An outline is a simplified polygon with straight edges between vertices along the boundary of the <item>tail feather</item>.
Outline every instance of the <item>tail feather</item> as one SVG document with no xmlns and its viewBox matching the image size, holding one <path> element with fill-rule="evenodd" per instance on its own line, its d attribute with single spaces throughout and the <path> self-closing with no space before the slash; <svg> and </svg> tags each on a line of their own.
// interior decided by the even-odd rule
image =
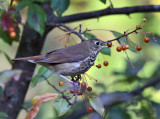
<svg viewBox="0 0 160 119">
<path fill-rule="evenodd" d="M 43 59 L 45 55 L 38 55 L 38 56 L 24 57 L 17 58 L 13 59 L 10 60 L 13 61 L 17 61 L 21 60 L 26 61 L 33 62 L 37 60 Z"/>
</svg>

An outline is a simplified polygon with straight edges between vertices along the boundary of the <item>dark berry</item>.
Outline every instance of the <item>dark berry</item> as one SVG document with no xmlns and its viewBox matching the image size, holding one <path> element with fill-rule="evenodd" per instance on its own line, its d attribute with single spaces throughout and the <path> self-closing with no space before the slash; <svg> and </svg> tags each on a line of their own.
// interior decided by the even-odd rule
<svg viewBox="0 0 160 119">
<path fill-rule="evenodd" d="M 92 87 L 88 87 L 87 89 L 88 91 L 92 91 Z"/>
<path fill-rule="evenodd" d="M 142 48 L 139 44 L 137 47 L 137 51 L 141 51 Z"/>
<path fill-rule="evenodd" d="M 86 88 L 86 83 L 84 82 L 81 83 L 81 88 L 85 88 L 84 89 Z"/>
<path fill-rule="evenodd" d="M 144 42 L 148 43 L 150 40 L 147 36 L 144 40 Z"/>
<path fill-rule="evenodd" d="M 73 94 L 74 94 L 75 90 L 74 89 L 70 89 L 70 93 Z"/>
<path fill-rule="evenodd" d="M 109 47 L 113 46 L 112 45 L 112 42 L 108 42 L 107 45 Z"/>
<path fill-rule="evenodd" d="M 119 46 L 115 49 L 119 52 L 121 52 L 122 48 Z"/>
<path fill-rule="evenodd" d="M 98 68 L 101 68 L 101 65 L 99 64 L 95 66 Z"/>
<path fill-rule="evenodd" d="M 103 65 L 106 66 L 108 66 L 109 62 L 108 64 L 108 61 L 104 61 Z"/>
</svg>

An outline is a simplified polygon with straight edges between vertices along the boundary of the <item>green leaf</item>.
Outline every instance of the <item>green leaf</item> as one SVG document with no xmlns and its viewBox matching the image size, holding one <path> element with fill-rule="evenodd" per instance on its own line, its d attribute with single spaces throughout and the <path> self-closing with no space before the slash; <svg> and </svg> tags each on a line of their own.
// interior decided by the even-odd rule
<svg viewBox="0 0 160 119">
<path fill-rule="evenodd" d="M 105 55 L 109 55 L 110 57 L 111 53 L 111 49 L 109 48 L 103 48 L 100 52 Z"/>
<path fill-rule="evenodd" d="M 88 33 L 84 33 L 85 37 L 87 37 L 89 39 L 97 39 L 96 36 L 92 35 L 94 34 Z"/>
<path fill-rule="evenodd" d="M 0 80 L 1 78 L 0 82 L 3 83 L 7 81 L 12 78 L 14 78 L 14 80 L 19 80 L 19 78 L 22 72 L 21 70 L 5 70 L 7 71 L 0 72 Z"/>
<path fill-rule="evenodd" d="M 16 11 L 19 11 L 30 5 L 32 2 L 28 0 L 24 0 L 20 2 L 16 8 Z"/>
<path fill-rule="evenodd" d="M 70 0 L 51 0 L 51 8 L 57 13 L 58 17 L 61 17 L 64 12 L 68 9 L 70 2 Z"/>
<path fill-rule="evenodd" d="M 48 78 L 52 75 L 52 72 L 48 69 L 42 66 L 43 67 L 40 67 L 39 71 L 38 69 L 38 74 L 34 77 L 32 78 L 31 83 L 31 87 L 35 87 L 37 83 L 38 83 Z"/>
<path fill-rule="evenodd" d="M 104 112 L 105 110 L 102 102 L 100 98 L 94 95 L 90 94 L 89 96 L 89 100 L 92 107 L 103 117 L 104 117 Z"/>
<path fill-rule="evenodd" d="M 133 52 L 139 52 L 139 53 L 141 52 L 136 50 L 137 44 L 133 42 L 127 37 L 127 40 L 124 39 L 126 38 L 123 38 L 119 39 L 120 42 L 122 46 L 127 44 L 128 46 L 129 44 L 129 49 L 127 49 Z M 123 35 L 123 34 L 116 31 L 109 31 L 112 32 L 115 37 L 116 38 L 117 38 Z"/>
<path fill-rule="evenodd" d="M 34 29 L 42 35 L 45 29 L 45 23 L 47 19 L 45 11 L 44 12 L 43 8 L 36 4 L 30 4 L 29 7 L 28 13 L 27 22 L 30 26 L 30 27 Z"/>
<path fill-rule="evenodd" d="M 99 0 L 103 3 L 106 4 L 106 0 Z"/>
<path fill-rule="evenodd" d="M 61 116 L 65 114 L 70 108 L 71 107 L 66 100 L 62 98 L 58 98 L 54 103 L 54 106 L 58 114 L 58 116 Z"/>
<path fill-rule="evenodd" d="M 9 6 L 9 4 L 7 0 L 0 0 L 0 9 L 7 11 Z"/>
<path fill-rule="evenodd" d="M 10 59 L 11 59 L 8 55 L 7 53 L 3 52 L 6 58 L 11 65 L 12 63 Z"/>
<path fill-rule="evenodd" d="M 0 119 L 4 119 L 8 118 L 8 115 L 4 112 L 0 112 Z"/>
</svg>

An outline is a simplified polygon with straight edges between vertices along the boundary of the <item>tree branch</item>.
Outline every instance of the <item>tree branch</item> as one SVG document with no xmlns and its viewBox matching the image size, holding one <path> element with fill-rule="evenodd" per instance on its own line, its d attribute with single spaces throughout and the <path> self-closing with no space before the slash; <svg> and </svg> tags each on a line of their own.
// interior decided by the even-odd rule
<svg viewBox="0 0 160 119">
<path fill-rule="evenodd" d="M 123 14 L 130 15 L 128 14 L 134 13 L 138 13 L 159 12 L 160 10 L 160 5 L 147 5 L 143 6 L 135 6 L 131 7 L 117 8 L 112 8 L 114 9 L 108 8 L 96 11 L 89 12 L 76 14 L 65 16 L 61 18 L 57 18 L 56 21 L 53 22 L 60 23 L 67 23 L 77 21 L 89 19 L 94 18 L 98 18 L 102 16 L 112 15 Z"/>
</svg>

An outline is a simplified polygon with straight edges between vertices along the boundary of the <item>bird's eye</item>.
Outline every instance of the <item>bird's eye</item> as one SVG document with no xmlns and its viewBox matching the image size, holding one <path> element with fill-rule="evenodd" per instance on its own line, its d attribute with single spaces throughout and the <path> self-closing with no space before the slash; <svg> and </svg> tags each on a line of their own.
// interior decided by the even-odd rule
<svg viewBox="0 0 160 119">
<path fill-rule="evenodd" d="M 99 42 L 95 42 L 96 46 L 97 45 L 101 44 Z"/>
</svg>

